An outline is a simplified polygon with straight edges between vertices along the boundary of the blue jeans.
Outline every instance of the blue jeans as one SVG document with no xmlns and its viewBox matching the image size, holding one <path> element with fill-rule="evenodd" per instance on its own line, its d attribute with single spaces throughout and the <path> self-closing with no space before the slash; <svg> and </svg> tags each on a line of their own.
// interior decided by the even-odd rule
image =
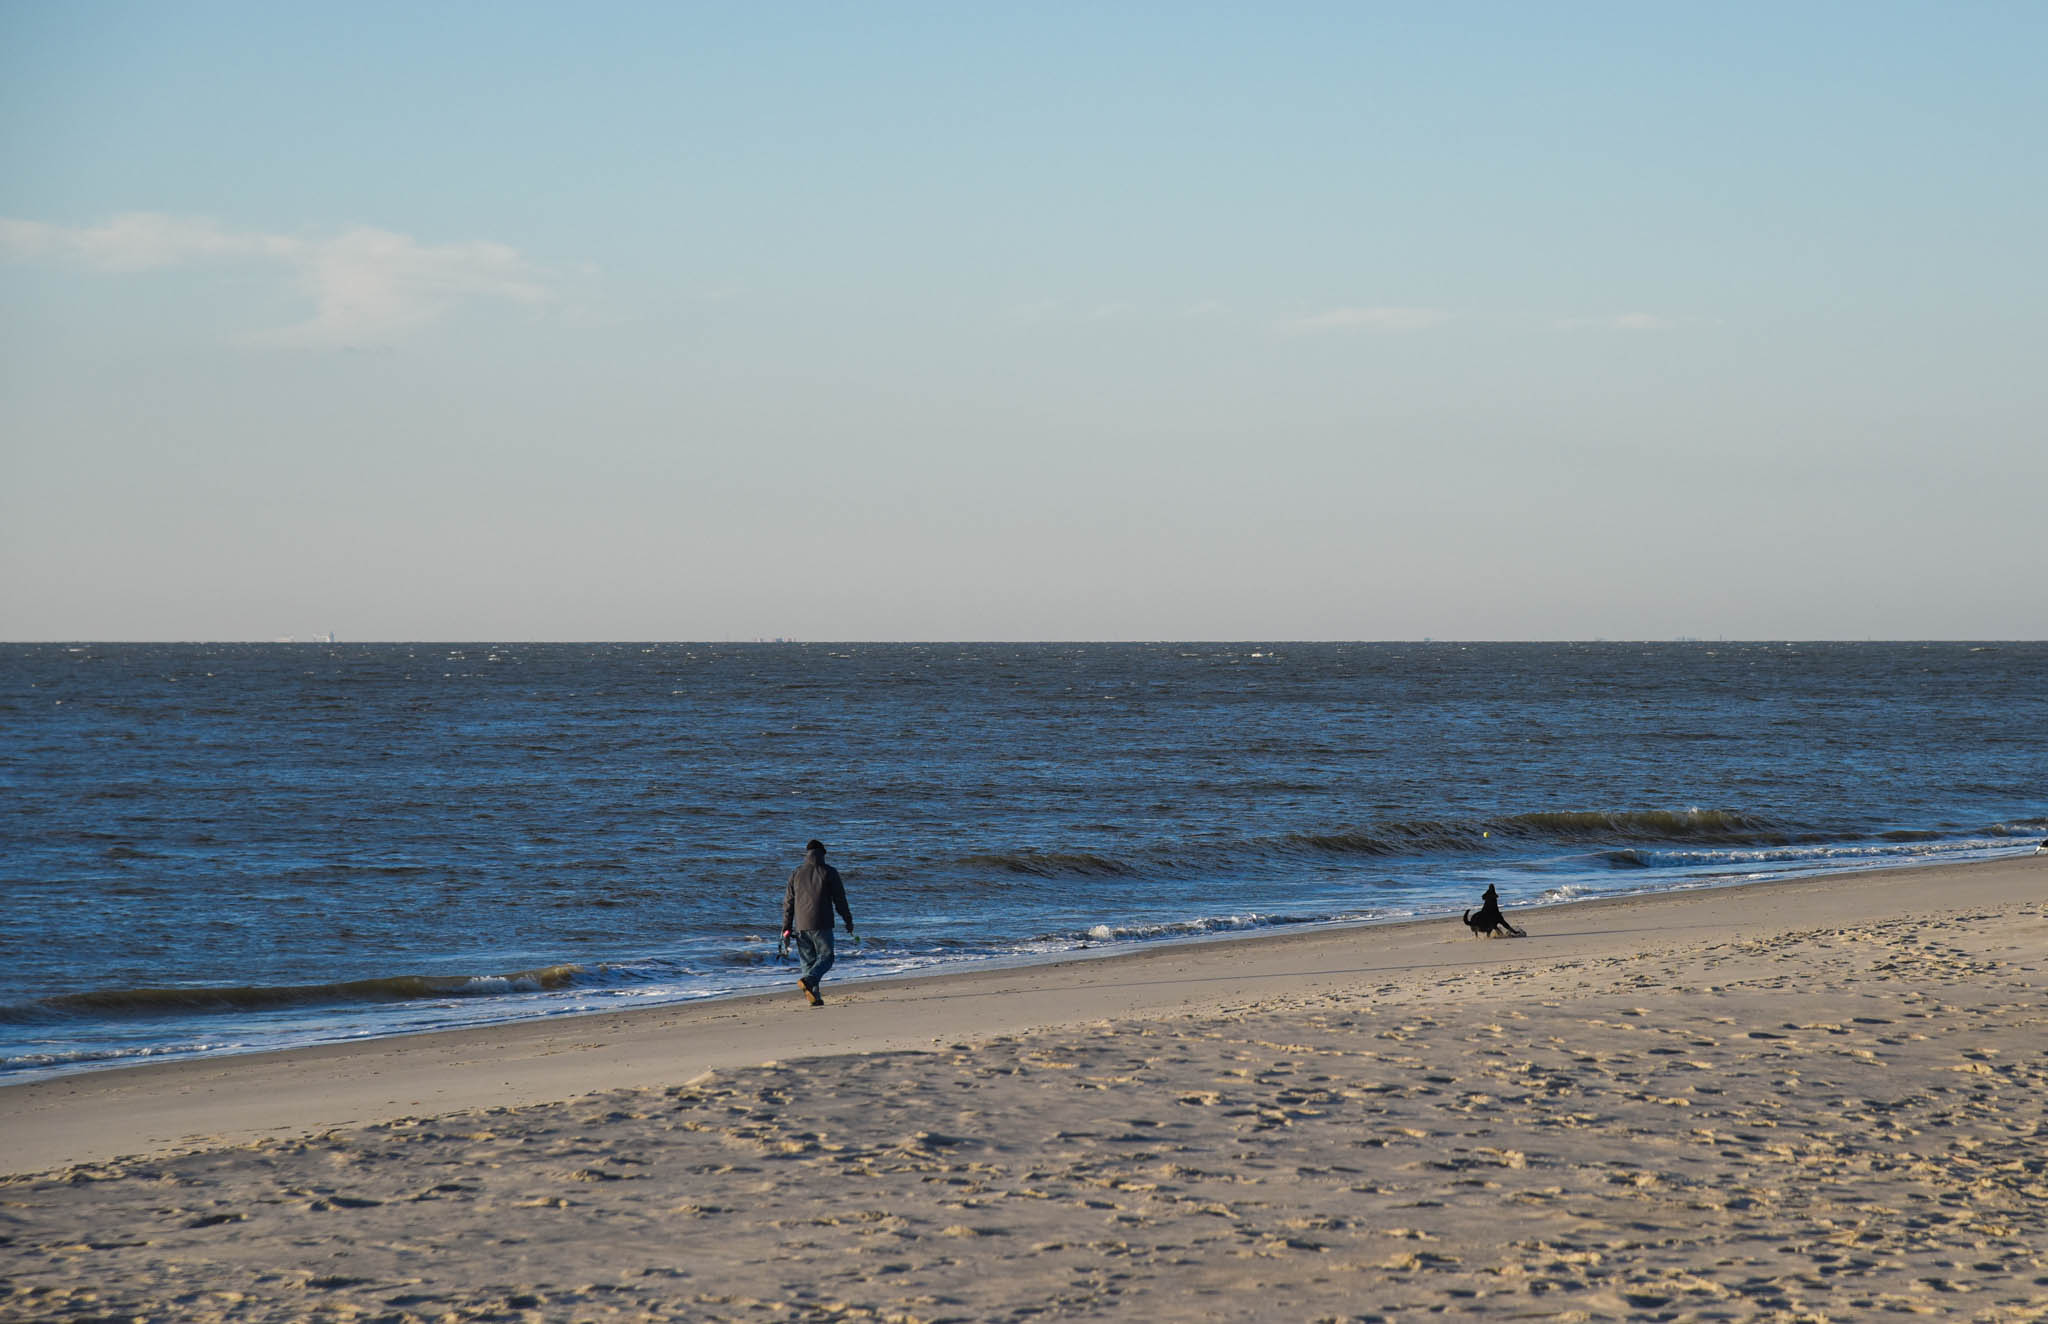
<svg viewBox="0 0 2048 1324">
<path fill-rule="evenodd" d="M 797 956 L 801 967 L 800 979 L 815 989 L 827 971 L 833 966 L 835 959 L 833 932 L 828 930 L 798 930 L 794 935 Z"/>
</svg>

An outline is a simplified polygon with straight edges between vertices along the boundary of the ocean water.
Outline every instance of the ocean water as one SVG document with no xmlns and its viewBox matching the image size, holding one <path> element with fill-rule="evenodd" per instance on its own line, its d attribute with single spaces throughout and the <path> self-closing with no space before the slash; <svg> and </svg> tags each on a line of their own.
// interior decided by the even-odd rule
<svg viewBox="0 0 2048 1324">
<path fill-rule="evenodd" d="M 616 1008 L 785 986 L 794 974 L 775 960 L 781 889 L 807 838 L 823 837 L 846 878 L 862 942 L 845 945 L 834 981 L 1302 923 L 1457 915 L 1491 882 L 1511 910 L 1581 898 L 2029 851 L 2048 831 L 2048 644 L 1287 644 L 1099 645 L 3 645 L 0 658 L 0 1082 L 119 1064 Z"/>
</svg>

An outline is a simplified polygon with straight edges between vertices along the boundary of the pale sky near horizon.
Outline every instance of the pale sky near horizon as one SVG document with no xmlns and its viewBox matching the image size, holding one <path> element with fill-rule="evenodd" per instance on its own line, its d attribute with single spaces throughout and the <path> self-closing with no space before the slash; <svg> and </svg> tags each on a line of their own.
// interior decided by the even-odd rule
<svg viewBox="0 0 2048 1324">
<path fill-rule="evenodd" d="M 14 4 L 0 4 L 0 639 L 723 639 L 2048 638 L 2048 159 L 2048 4 L 1355 4 L 1252 6 Z"/>
</svg>

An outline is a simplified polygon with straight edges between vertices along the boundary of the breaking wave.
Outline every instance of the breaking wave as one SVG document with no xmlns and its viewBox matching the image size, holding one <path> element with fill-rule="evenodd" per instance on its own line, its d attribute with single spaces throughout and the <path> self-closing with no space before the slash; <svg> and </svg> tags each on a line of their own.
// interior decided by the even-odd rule
<svg viewBox="0 0 2048 1324">
<path fill-rule="evenodd" d="M 1891 844 L 1931 845 L 1965 838 L 2039 835 L 2044 825 L 2030 822 L 2004 823 L 1965 832 L 1923 828 L 1795 822 L 1743 810 L 1690 808 L 1681 810 L 1541 811 L 1467 819 L 1400 820 L 1202 845 L 1202 860 L 1281 868 L 1305 856 L 1423 859 L 1446 856 L 1499 855 L 1550 847 L 1601 847 L 1598 858 L 1609 867 L 1623 869 L 1657 867 L 1661 848 L 1818 849 L 1875 841 Z M 1147 843 L 1121 855 L 1082 850 L 1031 849 L 966 855 L 951 862 L 959 872 L 1054 879 L 1141 876 L 1184 867 L 1185 853 L 1177 846 Z"/>
<path fill-rule="evenodd" d="M 553 991 L 569 987 L 587 972 L 581 964 L 561 964 L 531 970 L 489 975 L 403 975 L 307 985 L 154 987 L 106 989 L 53 996 L 0 1008 L 0 1023 L 27 1024 L 81 1016 L 122 1019 L 232 1012 L 255 1012 L 327 1005 L 390 1003 Z"/>
<path fill-rule="evenodd" d="M 1213 916 L 1187 921 L 1140 924 L 1097 924 L 1085 932 L 1086 940 L 1096 942 L 1132 942 L 1191 937 L 1292 925 L 1327 922 L 1341 917 L 1333 915 L 1296 915 L 1248 913 L 1235 915 Z"/>
</svg>

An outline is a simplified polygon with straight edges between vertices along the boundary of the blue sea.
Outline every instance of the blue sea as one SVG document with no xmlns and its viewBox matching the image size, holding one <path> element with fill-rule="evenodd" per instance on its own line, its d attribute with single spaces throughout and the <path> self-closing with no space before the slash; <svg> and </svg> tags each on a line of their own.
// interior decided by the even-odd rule
<svg viewBox="0 0 2048 1324">
<path fill-rule="evenodd" d="M 862 942 L 844 946 L 837 981 L 1306 924 L 1455 915 L 1493 883 L 1510 911 L 1576 899 L 2027 852 L 2048 832 L 2048 644 L 1844 643 L 827 645 L 825 644 L 0 645 L 0 1082 L 116 1065 L 673 1002 L 788 985 L 775 953 L 782 888 L 808 837 L 823 838 L 846 879 Z"/>
</svg>

